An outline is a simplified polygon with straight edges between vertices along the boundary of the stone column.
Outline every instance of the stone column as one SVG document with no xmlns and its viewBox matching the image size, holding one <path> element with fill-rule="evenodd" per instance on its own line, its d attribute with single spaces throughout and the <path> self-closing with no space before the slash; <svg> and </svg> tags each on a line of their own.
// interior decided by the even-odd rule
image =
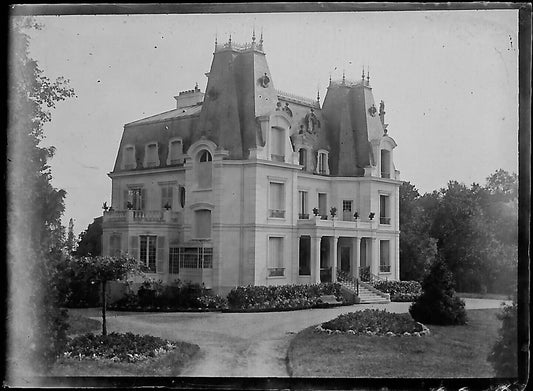
<svg viewBox="0 0 533 391">
<path fill-rule="evenodd" d="M 330 250 L 331 258 L 332 262 L 331 263 L 332 270 L 331 275 L 332 282 L 336 282 L 337 278 L 336 279 L 337 273 L 337 252 L 338 237 L 334 235 L 331 239 L 331 246 Z"/>
<path fill-rule="evenodd" d="M 320 283 L 320 246 L 321 236 L 311 236 L 311 250 L 310 248 L 311 256 L 311 277 L 312 283 Z"/>
<path fill-rule="evenodd" d="M 377 238 L 372 238 L 371 243 L 372 241 L 371 250 L 371 273 L 375 275 L 378 275 L 379 269 L 379 249 L 378 245 L 379 241 L 378 242 Z"/>
<path fill-rule="evenodd" d="M 351 267 L 352 277 L 357 278 L 359 278 L 360 258 L 360 244 L 361 238 L 357 237 L 354 237 L 352 245 L 353 245 L 352 252 L 352 258 Z"/>
</svg>

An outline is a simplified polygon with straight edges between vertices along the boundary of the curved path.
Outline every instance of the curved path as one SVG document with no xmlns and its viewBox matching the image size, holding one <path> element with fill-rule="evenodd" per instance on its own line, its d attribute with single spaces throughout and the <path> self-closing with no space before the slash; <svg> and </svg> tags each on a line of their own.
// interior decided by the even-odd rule
<svg viewBox="0 0 533 391">
<path fill-rule="evenodd" d="M 291 338 L 300 331 L 308 327 L 332 319 L 340 314 L 370 308 L 386 309 L 390 312 L 407 312 L 410 303 L 389 303 L 387 304 L 368 304 L 347 306 L 324 309 L 312 309 L 287 312 L 251 313 L 156 313 L 108 312 L 108 331 L 131 332 L 142 334 L 149 334 L 171 340 L 180 340 L 200 345 L 201 353 L 183 371 L 182 376 L 201 377 L 209 376 L 224 377 L 287 377 L 286 362 L 286 354 Z M 466 309 L 500 308 L 501 300 L 465 299 Z M 71 309 L 70 311 L 96 319 L 100 319 L 98 309 Z"/>
</svg>

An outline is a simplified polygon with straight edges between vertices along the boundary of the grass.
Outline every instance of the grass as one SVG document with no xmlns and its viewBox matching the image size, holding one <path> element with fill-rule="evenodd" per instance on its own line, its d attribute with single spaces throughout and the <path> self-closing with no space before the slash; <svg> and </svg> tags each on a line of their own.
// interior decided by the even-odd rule
<svg viewBox="0 0 533 391">
<path fill-rule="evenodd" d="M 294 377 L 387 377 L 398 378 L 495 377 L 494 371 L 486 358 L 497 338 L 497 333 L 501 323 L 495 316 L 502 310 L 497 309 L 467 310 L 468 324 L 463 326 L 440 326 L 428 325 L 431 335 L 421 337 L 397 337 L 317 333 L 312 326 L 300 332 L 291 342 L 288 352 L 289 367 Z"/>
<path fill-rule="evenodd" d="M 53 376 L 167 376 L 179 376 L 184 366 L 198 353 L 199 349 L 198 345 L 181 342 L 176 342 L 177 348 L 169 353 L 135 363 L 119 362 L 114 362 L 110 360 L 97 360 L 69 358 L 61 358 L 54 366 L 48 375 Z"/>
<path fill-rule="evenodd" d="M 90 332 L 98 332 L 101 327 L 101 322 L 94 319 L 88 318 L 80 315 L 73 312 L 69 311 L 68 316 L 68 323 L 70 327 L 67 331 L 69 335 L 73 335 L 84 334 Z"/>
<path fill-rule="evenodd" d="M 100 360 L 69 358 L 61 358 L 56 362 L 47 375 L 52 376 L 178 376 L 181 372 L 185 364 L 189 363 L 199 351 L 199 345 L 191 344 L 184 342 L 174 342 L 176 348 L 168 353 L 160 355 L 156 357 L 133 363 L 121 362 L 114 362 L 110 360 Z M 92 332 L 96 334 L 101 332 L 101 322 L 97 320 L 91 319 L 69 311 L 68 322 L 70 326 L 68 333 L 71 336 Z"/>
<path fill-rule="evenodd" d="M 457 292 L 457 295 L 462 298 L 475 298 L 482 299 L 505 300 L 510 300 L 511 295 L 507 294 L 485 293 L 486 294 L 481 293 L 477 293 Z"/>
</svg>

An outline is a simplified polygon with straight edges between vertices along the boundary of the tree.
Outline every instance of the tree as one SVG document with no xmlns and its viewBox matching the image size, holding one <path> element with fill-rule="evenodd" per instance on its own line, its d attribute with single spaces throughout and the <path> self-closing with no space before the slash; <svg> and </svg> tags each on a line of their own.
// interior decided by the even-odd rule
<svg viewBox="0 0 533 391">
<path fill-rule="evenodd" d="M 439 258 L 432 266 L 429 273 L 425 278 L 422 284 L 422 293 L 416 301 L 410 306 L 409 311 L 412 317 L 416 320 L 423 323 L 445 325 L 458 325 L 466 323 L 467 318 L 463 300 L 456 296 L 454 288 L 453 275 L 448 269 L 445 262 Z"/>
<path fill-rule="evenodd" d="M 74 252 L 75 242 L 74 227 L 74 223 L 72 218 L 70 218 L 69 222 L 67 238 L 66 243 L 66 249 L 69 254 L 73 253 Z"/>
<path fill-rule="evenodd" d="M 80 233 L 78 242 L 78 246 L 76 252 L 75 252 L 77 256 L 96 256 L 101 255 L 101 251 L 102 243 L 101 244 L 103 230 L 102 229 L 102 216 L 94 219 L 93 223 L 89 224 L 86 230 Z"/>
<path fill-rule="evenodd" d="M 110 281 L 121 280 L 125 279 L 129 276 L 137 274 L 141 276 L 146 269 L 146 267 L 134 258 L 121 255 L 116 257 L 106 256 L 71 258 L 70 267 L 74 272 L 76 276 L 82 276 L 93 283 L 100 282 L 102 302 L 102 335 L 107 335 L 106 320 L 106 295 L 107 283 Z"/>
<path fill-rule="evenodd" d="M 64 241 L 64 228 L 61 224 L 61 216 L 64 211 L 65 191 L 53 187 L 51 183 L 52 176 L 47 161 L 54 156 L 55 148 L 40 146 L 44 136 L 44 125 L 51 120 L 51 111 L 57 102 L 74 96 L 74 91 L 68 87 L 68 81 L 61 77 L 53 82 L 45 76 L 35 60 L 29 57 L 29 37 L 26 31 L 31 28 L 41 28 L 29 17 L 14 17 L 10 23 L 10 40 L 8 98 L 8 177 L 7 181 L 8 197 L 8 246 L 7 251 L 9 279 L 9 360 L 27 368 L 39 370 L 52 362 L 66 341 L 65 326 L 66 312 L 58 308 L 59 299 L 54 279 L 56 275 L 55 268 Z"/>
<path fill-rule="evenodd" d="M 400 187 L 399 193 L 400 221 L 400 276 L 401 280 L 412 280 L 421 281 L 429 269 L 437 254 L 437 249 L 436 240 L 429 236 L 429 227 L 431 223 L 422 207 L 420 194 L 413 184 L 409 182 L 404 182 Z"/>
</svg>

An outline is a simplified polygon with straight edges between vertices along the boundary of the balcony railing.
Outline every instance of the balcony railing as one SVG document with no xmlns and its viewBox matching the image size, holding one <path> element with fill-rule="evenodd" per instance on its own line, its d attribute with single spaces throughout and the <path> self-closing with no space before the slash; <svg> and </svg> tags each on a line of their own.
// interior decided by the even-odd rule
<svg viewBox="0 0 533 391">
<path fill-rule="evenodd" d="M 276 268 L 268 268 L 269 276 L 270 277 L 277 277 L 284 276 L 284 272 L 285 268 L 282 268 L 278 267 Z"/>
<path fill-rule="evenodd" d="M 175 212 L 168 210 L 151 210 L 147 211 L 141 210 L 113 210 L 109 211 L 105 211 L 103 215 L 104 217 L 104 222 L 124 222 L 133 223 L 156 222 L 179 223 L 180 217 L 180 212 Z"/>
<path fill-rule="evenodd" d="M 298 218 L 301 219 L 309 219 L 309 214 L 303 213 L 299 213 Z"/>
<path fill-rule="evenodd" d="M 271 209 L 269 211 L 269 215 L 270 217 L 279 218 L 284 218 L 285 216 L 285 210 Z"/>
<path fill-rule="evenodd" d="M 391 218 L 389 217 L 380 217 L 380 224 L 390 225 L 391 222 Z"/>
</svg>

